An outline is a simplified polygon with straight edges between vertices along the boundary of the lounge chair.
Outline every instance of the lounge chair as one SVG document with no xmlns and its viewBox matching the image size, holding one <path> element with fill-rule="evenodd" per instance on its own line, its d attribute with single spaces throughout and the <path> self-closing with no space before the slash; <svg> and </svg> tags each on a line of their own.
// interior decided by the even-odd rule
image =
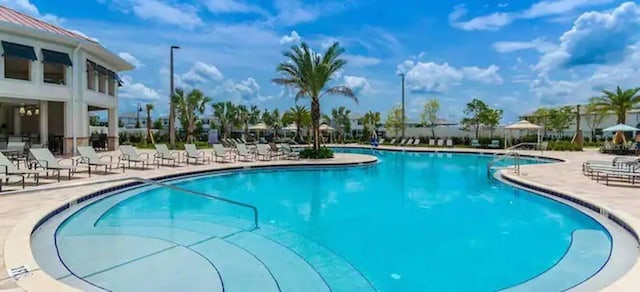
<svg viewBox="0 0 640 292">
<path fill-rule="evenodd" d="M 110 169 L 112 171 L 113 161 L 113 157 L 110 155 L 106 155 L 98 156 L 93 147 L 89 146 L 78 146 L 77 149 L 80 155 L 80 157 L 76 159 L 76 165 L 82 164 L 86 164 L 88 167 L 88 173 L 91 178 L 91 168 L 94 167 L 97 169 L 99 167 L 104 167 L 104 174 L 106 175 Z M 108 158 L 109 160 L 108 162 L 103 160 L 104 158 Z M 122 165 L 123 172 L 124 174 L 124 162 Z M 117 167 L 120 166 L 118 161 Z"/>
<path fill-rule="evenodd" d="M 453 140 L 451 139 L 447 139 L 446 141 L 446 145 L 447 147 L 451 147 L 455 146 L 453 144 Z"/>
<path fill-rule="evenodd" d="M 121 155 L 119 156 L 118 165 L 122 160 L 124 168 L 124 162 L 127 162 L 129 170 L 131 167 L 132 162 L 135 167 L 139 162 L 142 166 L 142 169 L 145 169 L 145 163 L 148 168 L 150 159 L 149 153 L 146 152 L 138 154 L 135 148 L 131 145 L 121 145 L 120 148 Z"/>
<path fill-rule="evenodd" d="M 404 139 L 402 139 L 400 143 L 398 145 L 402 146 L 402 145 L 406 144 L 407 140 L 405 137 Z"/>
<path fill-rule="evenodd" d="M 434 139 L 429 139 L 429 146 L 431 147 L 435 147 L 436 145 L 436 140 Z"/>
<path fill-rule="evenodd" d="M 256 156 L 258 160 L 269 161 L 273 159 L 273 157 L 276 157 L 267 144 L 259 144 L 258 143 L 257 148 Z M 263 157 L 262 158 L 262 159 L 259 158 Z"/>
<path fill-rule="evenodd" d="M 234 162 L 236 157 L 232 155 L 232 152 L 226 150 L 222 144 L 213 144 L 213 149 L 212 156 L 214 161 L 217 162 L 220 157 L 221 161 L 222 162 Z"/>
<path fill-rule="evenodd" d="M 421 142 L 421 140 L 419 137 L 417 140 L 416 138 L 412 145 L 414 146 L 418 146 Z"/>
<path fill-rule="evenodd" d="M 437 142 L 437 146 L 440 147 L 444 147 L 444 140 L 440 139 L 438 139 Z"/>
<path fill-rule="evenodd" d="M 255 155 L 249 151 L 245 144 L 238 144 L 237 143 L 236 148 L 238 152 L 237 156 L 242 158 L 244 159 L 239 159 L 237 160 L 248 162 L 254 161 L 254 159 Z"/>
<path fill-rule="evenodd" d="M 282 156 L 284 155 L 283 151 L 279 148 L 278 147 L 275 142 L 274 144 L 273 142 L 268 144 L 273 157 L 277 157 Z"/>
<path fill-rule="evenodd" d="M 190 161 L 190 160 L 194 160 L 195 165 L 196 164 L 201 160 L 202 164 L 206 163 L 210 163 L 210 159 L 206 155 L 204 151 L 200 151 L 197 149 L 195 144 L 186 144 L 184 145 L 185 151 L 183 155 L 185 161 L 188 166 Z"/>
<path fill-rule="evenodd" d="M 611 141 L 605 141 L 602 148 L 601 147 L 600 152 L 605 153 L 612 153 L 614 150 L 614 148 L 610 142 Z"/>
<path fill-rule="evenodd" d="M 49 171 L 53 171 L 57 173 L 57 179 L 59 183 L 61 176 L 61 172 L 64 170 L 68 171 L 68 175 L 69 181 L 78 167 L 71 165 L 64 165 L 59 163 L 65 159 L 59 160 L 55 158 L 48 148 L 33 148 L 29 150 L 33 159 L 32 161 L 35 163 L 36 168 L 41 168 L 48 172 Z"/>
<path fill-rule="evenodd" d="M 629 171 L 607 170 L 596 170 L 592 176 L 593 179 L 594 177 L 598 183 L 603 177 L 607 186 L 611 178 L 617 179 L 634 185 L 636 184 L 636 180 L 640 179 L 640 171 L 636 172 L 637 171 Z"/>
<path fill-rule="evenodd" d="M 397 139 L 396 140 L 395 138 L 391 140 L 389 144 L 392 145 L 394 145 L 395 144 Z"/>
<path fill-rule="evenodd" d="M 156 161 L 158 169 L 161 165 L 165 165 L 164 162 L 167 161 L 172 164 L 173 167 L 176 167 L 180 157 L 180 155 L 178 152 L 174 152 L 169 150 L 166 144 L 155 144 L 156 153 L 154 155 L 154 160 Z"/>
<path fill-rule="evenodd" d="M 378 140 L 378 145 L 383 145 L 385 141 L 385 138 L 382 138 Z"/>
<path fill-rule="evenodd" d="M 296 159 L 294 160 L 300 159 L 300 155 L 299 152 L 295 151 L 291 148 L 289 144 L 283 143 L 282 145 L 281 143 L 281 148 L 284 155 L 283 156 L 284 159 Z"/>
<path fill-rule="evenodd" d="M 415 139 L 411 138 L 407 140 L 406 144 L 403 145 L 407 146 L 412 145 L 414 140 Z"/>
<path fill-rule="evenodd" d="M 0 153 L 0 169 L 4 175 L 9 177 L 12 176 L 23 176 L 23 189 L 24 187 L 24 176 L 34 175 L 34 179 L 37 186 L 39 183 L 39 176 L 41 172 L 36 170 L 22 169 L 22 170 L 16 167 L 4 154 Z M 1 182 L 0 187 L 1 189 Z"/>
<path fill-rule="evenodd" d="M 473 139 L 471 142 L 471 147 L 474 148 L 481 148 L 481 145 L 477 139 Z"/>
<path fill-rule="evenodd" d="M 6 150 L 10 156 L 11 160 L 16 161 L 17 161 L 17 166 L 19 169 L 20 165 L 20 161 L 24 162 L 24 163 L 26 167 L 26 161 L 27 161 L 25 153 L 25 147 L 26 143 L 24 142 L 8 142 L 7 145 Z"/>
<path fill-rule="evenodd" d="M 500 141 L 498 140 L 492 140 L 490 144 L 488 146 L 489 148 L 496 149 L 500 148 Z"/>
</svg>

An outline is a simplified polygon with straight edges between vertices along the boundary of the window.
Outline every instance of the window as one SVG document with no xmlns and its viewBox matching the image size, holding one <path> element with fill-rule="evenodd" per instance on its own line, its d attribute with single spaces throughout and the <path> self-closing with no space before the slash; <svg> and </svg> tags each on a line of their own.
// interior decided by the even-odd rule
<svg viewBox="0 0 640 292">
<path fill-rule="evenodd" d="M 44 63 L 44 81 L 45 83 L 65 85 L 66 83 L 66 66 L 60 64 L 48 63 Z"/>
<path fill-rule="evenodd" d="M 15 79 L 22 80 L 27 80 L 27 81 L 31 80 L 31 60 L 5 55 L 4 59 L 5 63 L 5 78 Z"/>
<path fill-rule="evenodd" d="M 96 88 L 95 82 L 96 74 L 95 63 L 91 62 L 92 61 L 87 61 L 86 66 L 87 64 L 87 88 L 90 90 L 95 90 Z"/>
<path fill-rule="evenodd" d="M 101 93 L 105 93 L 106 91 L 106 87 L 107 77 L 105 73 L 99 72 L 98 75 L 98 91 Z"/>
</svg>

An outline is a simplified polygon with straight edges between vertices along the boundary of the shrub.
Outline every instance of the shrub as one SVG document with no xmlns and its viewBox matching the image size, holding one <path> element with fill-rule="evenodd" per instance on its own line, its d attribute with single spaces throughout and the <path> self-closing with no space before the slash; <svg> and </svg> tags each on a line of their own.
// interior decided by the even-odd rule
<svg viewBox="0 0 640 292">
<path fill-rule="evenodd" d="M 580 151 L 584 150 L 579 146 L 581 145 L 572 144 L 571 142 L 567 141 L 554 141 L 550 142 L 547 148 L 547 150 L 558 151 Z"/>
<path fill-rule="evenodd" d="M 301 158 L 310 159 L 322 159 L 333 158 L 334 154 L 332 150 L 330 149 L 325 147 L 321 147 L 318 151 L 315 150 L 311 148 L 308 148 L 304 149 L 300 152 L 300 156 Z"/>
</svg>

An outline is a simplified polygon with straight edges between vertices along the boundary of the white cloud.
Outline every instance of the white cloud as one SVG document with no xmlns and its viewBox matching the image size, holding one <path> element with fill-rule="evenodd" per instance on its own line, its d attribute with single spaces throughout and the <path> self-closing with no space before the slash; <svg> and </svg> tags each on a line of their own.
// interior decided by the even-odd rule
<svg viewBox="0 0 640 292">
<path fill-rule="evenodd" d="M 44 21 L 54 25 L 61 26 L 64 21 L 64 19 L 52 14 L 41 14 L 38 8 L 28 0 L 0 0 L 0 5 L 4 5 L 8 7 L 24 13 Z"/>
<path fill-rule="evenodd" d="M 267 14 L 263 9 L 256 5 L 249 4 L 243 1 L 233 0 L 205 0 L 204 5 L 213 13 L 250 13 Z"/>
<path fill-rule="evenodd" d="M 284 35 L 280 40 L 280 44 L 287 44 L 296 43 L 300 42 L 301 38 L 298 33 L 294 30 L 295 31 L 291 31 L 290 35 Z"/>
<path fill-rule="evenodd" d="M 371 90 L 371 86 L 367 79 L 363 77 L 353 76 L 351 76 L 347 75 L 343 77 L 344 83 L 344 85 L 348 87 L 353 90 L 356 95 L 361 94 L 366 94 Z"/>
<path fill-rule="evenodd" d="M 556 16 L 570 13 L 582 8 L 607 4 L 615 0 L 544 0 L 532 4 L 529 8 L 522 11 L 504 12 L 496 12 L 485 15 L 475 17 L 466 21 L 459 20 L 469 12 L 464 5 L 456 5 L 449 16 L 449 21 L 452 26 L 460 29 L 472 31 L 473 30 L 497 30 L 519 19 L 532 19 L 551 16 Z"/>
<path fill-rule="evenodd" d="M 632 2 L 626 2 L 611 11 L 603 12 L 589 12 L 582 15 L 575 21 L 573 27 L 560 37 L 560 44 L 558 48 L 543 55 L 535 68 L 541 71 L 546 71 L 560 67 L 569 67 L 594 64 L 606 64 L 620 62 L 629 51 L 630 47 L 640 39 L 640 7 Z"/>
<path fill-rule="evenodd" d="M 205 63 L 201 61 L 197 61 L 188 72 L 180 76 L 181 82 L 190 86 L 195 87 L 196 85 L 203 84 L 207 82 L 220 81 L 223 79 L 223 75 L 216 66 Z"/>
<path fill-rule="evenodd" d="M 139 60 L 135 57 L 129 53 L 125 52 L 122 52 L 118 54 L 119 57 L 125 60 L 134 66 L 139 69 L 140 68 L 144 67 L 144 64 Z"/>
<path fill-rule="evenodd" d="M 502 8 L 508 7 L 510 5 L 507 3 L 499 3 L 497 6 L 497 7 Z"/>
<path fill-rule="evenodd" d="M 369 57 L 360 55 L 355 55 L 345 54 L 343 57 L 347 60 L 347 64 L 351 66 L 360 67 L 364 67 L 373 66 L 377 65 L 381 63 L 381 60 L 377 58 L 373 57 Z"/>
<path fill-rule="evenodd" d="M 408 89 L 413 92 L 420 93 L 440 93 L 446 91 L 452 85 L 458 85 L 464 80 L 474 81 L 489 84 L 501 84 L 503 81 L 499 73 L 499 66 L 493 65 L 486 68 L 474 67 L 469 67 L 455 68 L 447 63 L 439 64 L 432 62 L 417 62 L 406 60 L 398 66 L 397 72 L 406 72 L 405 78 Z"/>
<path fill-rule="evenodd" d="M 352 1 L 323 1 L 313 4 L 308 4 L 298 0 L 276 0 L 274 4 L 278 14 L 271 20 L 286 26 L 290 26 L 302 23 L 312 22 L 322 16 L 336 14 L 346 10 L 352 6 Z"/>
<path fill-rule="evenodd" d="M 132 13 L 141 19 L 153 21 L 166 24 L 175 25 L 189 29 L 202 25 L 203 23 L 202 19 L 198 16 L 196 7 L 188 4 L 173 4 L 163 0 L 111 0 L 113 4 L 117 5 L 120 9 L 122 11 L 126 13 Z"/>
<path fill-rule="evenodd" d="M 542 53 L 550 52 L 557 48 L 555 44 L 546 41 L 542 39 L 533 39 L 535 40 L 525 42 L 511 41 L 502 41 L 493 43 L 493 48 L 500 53 L 509 53 L 522 50 L 527 50 L 532 49 Z"/>
<path fill-rule="evenodd" d="M 260 104 L 273 98 L 273 96 L 263 96 L 260 92 L 260 86 L 253 77 L 249 77 L 245 80 L 241 80 L 240 82 L 236 82 L 230 79 L 225 81 L 224 83 L 214 89 L 214 95 L 222 98 L 229 99 L 234 102 L 248 104 Z"/>
<path fill-rule="evenodd" d="M 160 97 L 157 91 L 148 87 L 141 83 L 135 83 L 130 76 L 122 76 L 123 83 L 125 84 L 120 88 L 118 96 L 124 98 L 130 98 L 144 100 L 156 100 Z"/>
</svg>

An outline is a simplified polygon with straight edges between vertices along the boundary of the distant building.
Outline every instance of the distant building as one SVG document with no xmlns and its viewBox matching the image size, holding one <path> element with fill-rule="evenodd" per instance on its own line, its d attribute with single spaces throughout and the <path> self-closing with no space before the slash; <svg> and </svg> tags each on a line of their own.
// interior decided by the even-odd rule
<svg viewBox="0 0 640 292">
<path fill-rule="evenodd" d="M 138 113 L 121 113 L 118 119 L 121 126 L 128 129 L 136 128 L 136 126 L 138 119 Z M 140 122 L 140 128 L 145 128 L 147 127 L 146 122 L 146 115 L 144 115 L 140 114 L 139 118 Z"/>
</svg>

